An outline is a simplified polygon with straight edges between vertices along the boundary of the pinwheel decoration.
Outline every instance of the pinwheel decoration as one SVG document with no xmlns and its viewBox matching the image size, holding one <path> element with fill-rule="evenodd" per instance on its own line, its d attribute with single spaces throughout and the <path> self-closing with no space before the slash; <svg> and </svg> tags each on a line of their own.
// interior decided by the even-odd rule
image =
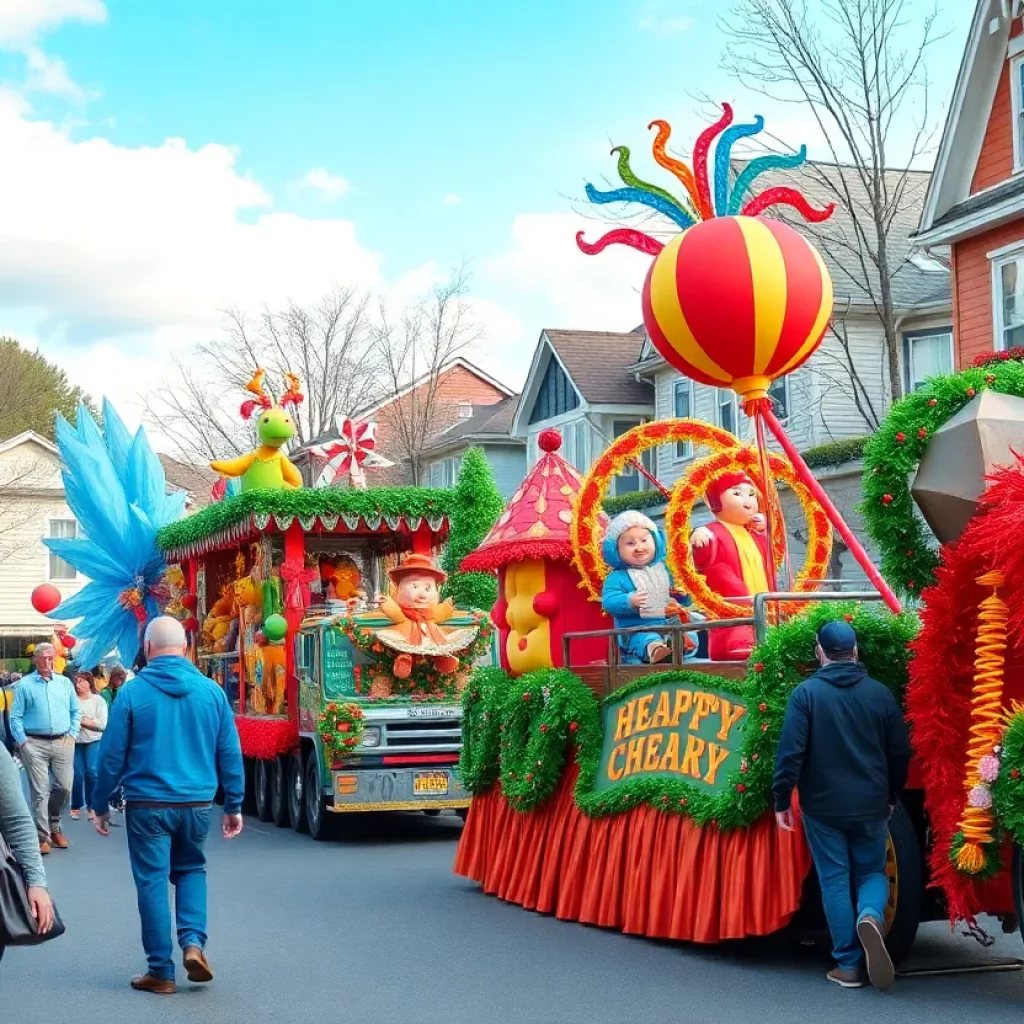
<svg viewBox="0 0 1024 1024">
<path fill-rule="evenodd" d="M 375 455 L 376 442 L 375 433 L 377 425 L 373 422 L 354 423 L 348 416 L 338 419 L 339 439 L 313 448 L 311 452 L 316 458 L 326 461 L 315 484 L 318 488 L 331 486 L 339 475 L 348 474 L 351 486 L 366 490 L 367 484 L 363 466 L 370 460 L 376 465 L 389 464 Z"/>
<path fill-rule="evenodd" d="M 798 189 L 781 184 L 753 194 L 754 181 L 767 171 L 796 169 L 806 161 L 806 146 L 793 155 L 766 155 L 748 161 L 733 181 L 732 152 L 735 142 L 761 133 L 765 120 L 758 115 L 751 124 L 734 124 L 732 107 L 722 103 L 722 116 L 697 138 L 691 167 L 666 152 L 672 126 L 659 119 L 649 126 L 657 130 L 652 149 L 654 159 L 683 185 L 686 195 L 680 199 L 659 186 L 640 180 L 629 167 L 630 150 L 622 145 L 613 149 L 624 187 L 605 191 L 586 185 L 587 198 L 595 204 L 635 203 L 657 212 L 681 230 L 666 243 L 634 228 L 613 229 L 591 244 L 578 231 L 577 244 L 585 254 L 598 254 L 611 244 L 627 245 L 654 257 L 641 294 L 644 324 L 653 345 L 671 366 L 698 383 L 735 390 L 755 425 L 763 480 L 769 482 L 765 426 L 775 435 L 793 466 L 893 611 L 900 610 L 897 600 L 786 435 L 774 412 L 768 390 L 773 381 L 799 368 L 821 345 L 832 313 L 833 291 L 829 273 L 819 253 L 801 234 L 780 220 L 760 216 L 774 207 L 789 206 L 810 223 L 824 222 L 834 213 L 834 204 L 815 208 Z M 708 167 L 714 142 L 713 174 Z"/>
</svg>

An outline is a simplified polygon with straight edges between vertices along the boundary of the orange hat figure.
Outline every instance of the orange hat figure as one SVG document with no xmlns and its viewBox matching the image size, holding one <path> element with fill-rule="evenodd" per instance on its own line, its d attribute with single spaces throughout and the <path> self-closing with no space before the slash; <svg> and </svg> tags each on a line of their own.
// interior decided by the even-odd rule
<svg viewBox="0 0 1024 1024">
<path fill-rule="evenodd" d="M 769 591 L 769 555 L 764 516 L 759 512 L 758 493 L 753 483 L 744 473 L 732 472 L 717 477 L 707 488 L 705 499 L 715 518 L 714 522 L 696 529 L 690 538 L 695 566 L 704 576 L 710 587 L 723 597 L 733 599 Z M 738 627 L 709 630 L 709 655 L 712 660 L 732 661 L 745 660 L 750 654 L 754 644 L 754 633 L 751 627 Z"/>
<path fill-rule="evenodd" d="M 430 658 L 438 672 L 449 675 L 458 669 L 458 653 L 468 647 L 478 634 L 478 627 L 444 630 L 440 626 L 456 613 L 452 600 L 440 602 L 440 587 L 448 577 L 427 555 L 411 554 L 389 573 L 396 590 L 396 598 L 384 597 L 379 599 L 381 612 L 395 625 L 377 632 L 377 639 L 399 653 L 394 662 L 394 675 L 400 679 L 408 678 L 412 670 L 414 657 Z"/>
</svg>

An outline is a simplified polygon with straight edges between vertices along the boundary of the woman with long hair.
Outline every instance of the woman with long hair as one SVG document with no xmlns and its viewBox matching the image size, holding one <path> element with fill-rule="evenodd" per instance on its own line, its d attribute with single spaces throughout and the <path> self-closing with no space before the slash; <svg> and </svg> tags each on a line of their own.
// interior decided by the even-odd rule
<svg viewBox="0 0 1024 1024">
<path fill-rule="evenodd" d="M 99 743 L 107 723 L 107 703 L 96 691 L 94 678 L 90 672 L 82 671 L 75 676 L 74 684 L 82 714 L 79 734 L 75 746 L 71 815 L 72 819 L 79 819 L 82 807 L 86 808 L 91 821 L 95 816 L 91 809 L 94 785 L 97 776 L 99 759 Z"/>
<path fill-rule="evenodd" d="M 108 679 L 108 684 L 101 692 L 101 696 L 105 701 L 109 708 L 116 696 L 117 692 L 127 679 L 127 673 L 122 665 L 118 664 L 111 668 Z"/>
</svg>

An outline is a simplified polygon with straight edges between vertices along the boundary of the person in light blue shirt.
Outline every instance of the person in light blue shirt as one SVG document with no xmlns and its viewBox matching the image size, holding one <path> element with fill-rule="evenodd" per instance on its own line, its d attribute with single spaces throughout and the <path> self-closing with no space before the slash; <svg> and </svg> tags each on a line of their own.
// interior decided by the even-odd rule
<svg viewBox="0 0 1024 1024">
<path fill-rule="evenodd" d="M 34 822 L 38 833 L 41 853 L 48 854 L 53 846 L 65 850 L 69 844 L 62 831 L 60 816 L 72 789 L 75 742 L 80 728 L 81 712 L 74 686 L 68 678 L 54 671 L 55 650 L 52 644 L 42 643 L 36 646 L 33 658 L 36 670 L 22 678 L 16 687 L 9 717 L 10 729 L 19 756 L 26 770 Z"/>
</svg>

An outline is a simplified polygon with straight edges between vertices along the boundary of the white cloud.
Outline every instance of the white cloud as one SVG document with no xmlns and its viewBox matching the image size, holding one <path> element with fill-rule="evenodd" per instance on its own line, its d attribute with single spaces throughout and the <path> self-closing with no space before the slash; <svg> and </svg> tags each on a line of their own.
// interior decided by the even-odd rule
<svg viewBox="0 0 1024 1024">
<path fill-rule="evenodd" d="M 347 179 L 331 174 L 324 168 L 316 168 L 309 171 L 299 182 L 300 187 L 308 188 L 318 192 L 323 200 L 332 201 L 347 193 L 351 190 L 351 184 Z"/>
<path fill-rule="evenodd" d="M 675 35 L 689 30 L 693 25 L 692 19 L 677 14 L 674 9 L 676 5 L 668 0 L 654 0 L 641 8 L 638 25 L 641 30 L 660 35 Z"/>
<path fill-rule="evenodd" d="M 0 45 L 20 44 L 33 39 L 42 32 L 52 29 L 65 21 L 74 20 L 97 23 L 105 21 L 108 13 L 102 0 L 3 0 L 0 4 Z"/>
<path fill-rule="evenodd" d="M 442 200 L 443 205 L 450 206 L 460 205 L 461 201 L 461 197 L 454 193 L 447 193 Z"/>
<path fill-rule="evenodd" d="M 66 65 L 61 59 L 49 57 L 38 46 L 27 46 L 23 51 L 29 73 L 23 87 L 24 91 L 50 94 L 78 102 L 86 100 L 89 94 L 72 79 Z"/>
</svg>

